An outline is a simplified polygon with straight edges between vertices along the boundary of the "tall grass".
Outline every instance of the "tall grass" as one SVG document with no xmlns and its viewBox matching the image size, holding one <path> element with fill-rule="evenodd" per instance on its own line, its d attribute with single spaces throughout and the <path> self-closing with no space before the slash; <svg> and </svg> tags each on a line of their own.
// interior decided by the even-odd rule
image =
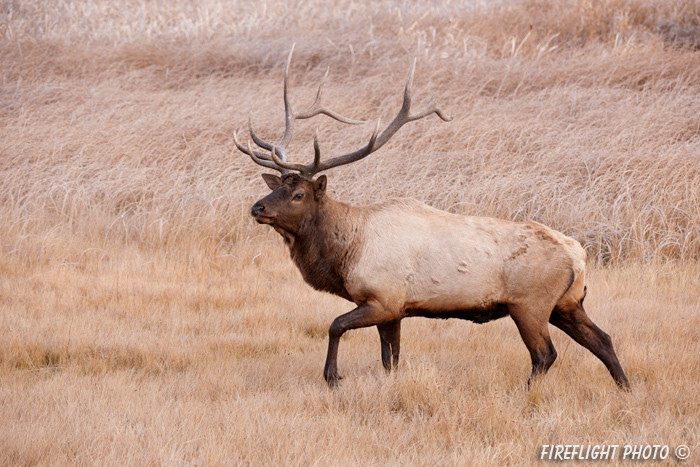
<svg viewBox="0 0 700 467">
<path fill-rule="evenodd" d="M 700 67 L 691 32 L 697 31 L 698 11 L 694 2 L 508 2 L 492 4 L 454 2 L 405 4 L 348 2 L 325 5 L 306 2 L 292 4 L 114 2 L 67 2 L 49 10 L 44 2 L 9 2 L 2 11 L 2 126 L 0 130 L 2 235 L 11 241 L 45 248 L 55 234 L 90 239 L 77 250 L 107 241 L 130 242 L 155 247 L 192 241 L 223 245 L 258 233 L 245 215 L 249 203 L 264 192 L 256 167 L 233 149 L 231 133 L 244 128 L 249 109 L 262 135 L 277 139 L 282 128 L 281 67 L 292 41 L 299 43 L 292 71 L 294 101 L 300 106 L 309 101 L 325 67 L 331 66 L 327 100 L 337 110 L 362 119 L 389 118 L 397 109 L 410 58 L 418 57 L 417 101 L 436 93 L 454 122 L 424 121 L 403 129 L 390 145 L 364 162 L 334 172 L 330 186 L 336 196 L 360 204 L 390 196 L 412 196 L 454 212 L 541 221 L 581 240 L 592 257 L 602 261 L 665 259 L 697 261 L 700 250 L 698 120 Z M 372 124 L 353 130 L 321 119 L 301 127 L 292 150 L 299 159 L 310 156 L 310 132 L 318 125 L 327 152 L 346 150 L 363 144 Z"/>
<path fill-rule="evenodd" d="M 360 0 L 263 2 L 103 0 L 62 1 L 10 0 L 0 3 L 0 422 L 0 465 L 236 464 L 531 465 L 541 443 L 685 443 L 694 449 L 690 464 L 698 461 L 698 306 L 700 237 L 700 6 L 695 0 L 636 0 L 364 1 Z M 362 162 L 329 171 L 331 197 L 364 205 L 392 196 L 409 196 L 450 212 L 543 222 L 581 241 L 594 261 L 586 304 L 595 321 L 610 333 L 635 391 L 621 396 L 599 362 L 556 331 L 554 337 L 560 357 L 549 376 L 530 392 L 522 387 L 530 364 L 513 324 L 506 320 L 481 327 L 462 322 L 407 321 L 404 328 L 404 371 L 387 378 L 381 370 L 375 330 L 352 332 L 341 344 L 340 371 L 348 376 L 339 392 L 327 390 L 320 377 L 328 323 L 349 306 L 342 300 L 313 292 L 300 278 L 275 233 L 250 221 L 249 206 L 268 191 L 259 176 L 262 169 L 233 148 L 232 131 L 245 132 L 249 110 L 258 132 L 268 140 L 282 137 L 282 68 L 291 44 L 297 42 L 291 73 L 293 101 L 298 108 L 312 102 L 318 81 L 330 66 L 325 96 L 330 107 L 351 118 L 388 121 L 398 110 L 411 59 L 418 58 L 413 100 L 418 107 L 434 93 L 453 121 L 446 124 L 434 117 L 405 126 L 385 147 Z M 299 162 L 312 157 L 311 140 L 317 126 L 325 154 L 345 152 L 365 144 L 374 123 L 350 128 L 322 117 L 301 123 L 288 153 Z"/>
</svg>

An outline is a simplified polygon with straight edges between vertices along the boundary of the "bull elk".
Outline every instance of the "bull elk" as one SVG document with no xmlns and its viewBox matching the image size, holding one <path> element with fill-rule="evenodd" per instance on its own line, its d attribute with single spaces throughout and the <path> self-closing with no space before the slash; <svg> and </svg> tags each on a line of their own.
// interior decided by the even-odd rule
<svg viewBox="0 0 700 467">
<path fill-rule="evenodd" d="M 289 97 L 289 68 L 293 51 L 292 47 L 284 70 L 285 133 L 278 144 L 269 143 L 256 135 L 249 117 L 250 136 L 259 149 L 253 149 L 249 140 L 245 146 L 234 136 L 236 147 L 260 166 L 280 172 L 281 176 L 261 174 L 272 192 L 254 204 L 250 212 L 258 223 L 269 225 L 282 236 L 305 281 L 315 289 L 332 293 L 353 302 L 357 308 L 336 318 L 329 327 L 329 341 L 323 377 L 332 386 L 338 383 L 337 356 L 340 337 L 348 330 L 376 325 L 380 334 L 382 363 L 388 372 L 399 362 L 401 320 L 406 317 L 457 318 L 482 323 L 509 316 L 513 319 L 531 356 L 532 368 L 528 383 L 551 367 L 557 355 L 549 334 L 548 323 L 558 327 L 602 361 L 619 387 L 628 390 L 629 384 L 613 348 L 610 337 L 593 323 L 584 311 L 586 252 L 577 241 L 536 222 L 514 222 L 492 218 L 461 216 L 438 210 L 413 199 L 395 199 L 364 207 L 355 207 L 335 200 L 326 194 L 327 178 L 323 175 L 313 178 L 319 172 L 357 161 L 380 149 L 405 124 L 433 114 L 445 121 L 452 120 L 437 106 L 435 96 L 427 106 L 416 112 L 410 110 L 415 60 L 410 71 L 401 108 L 391 123 L 382 131 L 378 122 L 367 144 L 356 151 L 328 159 L 322 159 L 317 132 L 314 138 L 314 160 L 306 165 L 290 162 L 285 149 L 292 137 L 295 121 L 323 114 L 346 124 L 364 123 L 344 117 L 322 105 L 322 79 L 314 103 L 306 110 L 294 112 Z"/>
</svg>

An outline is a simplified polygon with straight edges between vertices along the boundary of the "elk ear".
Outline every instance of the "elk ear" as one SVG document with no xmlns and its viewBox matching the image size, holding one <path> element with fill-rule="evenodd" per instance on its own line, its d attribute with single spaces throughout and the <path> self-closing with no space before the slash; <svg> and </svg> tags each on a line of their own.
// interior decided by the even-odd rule
<svg viewBox="0 0 700 467">
<path fill-rule="evenodd" d="M 282 185 L 282 181 L 281 177 L 280 177 L 270 174 L 263 173 L 262 176 L 267 185 L 271 190 L 275 190 L 277 188 Z"/>
<path fill-rule="evenodd" d="M 324 196 L 326 188 L 327 182 L 327 178 L 325 175 L 321 175 L 315 180 L 313 184 L 314 190 L 314 196 L 316 200 L 320 199 Z"/>
</svg>

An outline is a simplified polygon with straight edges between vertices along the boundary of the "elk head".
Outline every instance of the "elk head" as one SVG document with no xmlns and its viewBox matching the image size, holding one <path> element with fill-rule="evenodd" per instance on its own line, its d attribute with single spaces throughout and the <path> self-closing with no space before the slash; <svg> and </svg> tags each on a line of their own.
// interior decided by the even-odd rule
<svg viewBox="0 0 700 467">
<path fill-rule="evenodd" d="M 255 203 L 251 209 L 251 214 L 259 224 L 269 224 L 287 238 L 284 231 L 294 235 L 298 234 L 299 227 L 312 218 L 325 191 L 327 178 L 324 174 L 312 181 L 304 179 L 298 174 L 290 173 L 280 177 L 270 174 L 262 174 L 263 179 L 272 191 L 269 195 Z"/>
<path fill-rule="evenodd" d="M 321 81 L 314 101 L 310 107 L 302 111 L 293 111 L 289 96 L 289 68 L 294 48 L 293 45 L 285 65 L 284 79 L 285 131 L 280 143 L 273 144 L 263 140 L 254 131 L 250 114 L 249 115 L 249 132 L 254 143 L 265 152 L 253 149 L 250 140 L 245 147 L 239 141 L 235 132 L 233 136 L 235 144 L 240 151 L 250 156 L 256 164 L 281 172 L 281 177 L 266 174 L 262 175 L 272 193 L 259 201 L 252 207 L 251 214 L 259 223 L 270 224 L 287 238 L 284 232 L 294 234 L 306 218 L 311 215 L 323 198 L 326 186 L 326 178 L 323 174 L 314 180 L 314 175 L 325 170 L 358 161 L 380 148 L 405 124 L 422 118 L 434 113 L 444 121 L 452 121 L 451 117 L 446 116 L 438 106 L 434 96 L 424 108 L 416 112 L 410 112 L 413 76 L 415 68 L 415 59 L 411 67 L 404 94 L 403 105 L 391 123 L 380 133 L 381 118 L 377 123 L 368 143 L 360 149 L 322 161 L 321 152 L 318 142 L 318 131 L 314 136 L 314 161 L 306 165 L 289 162 L 286 152 L 286 147 L 292 138 L 295 121 L 310 118 L 322 114 L 346 124 L 362 124 L 366 122 L 349 119 L 325 107 L 321 102 L 323 86 L 328 70 Z"/>
</svg>

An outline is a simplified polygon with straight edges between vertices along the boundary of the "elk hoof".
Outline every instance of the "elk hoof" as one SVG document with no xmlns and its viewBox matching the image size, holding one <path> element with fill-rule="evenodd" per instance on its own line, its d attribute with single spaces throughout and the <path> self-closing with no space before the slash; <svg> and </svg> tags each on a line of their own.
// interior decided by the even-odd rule
<svg viewBox="0 0 700 467">
<path fill-rule="evenodd" d="M 342 380 L 342 376 L 341 376 L 336 373 L 334 374 L 324 374 L 324 378 L 327 383 L 331 388 L 336 387 L 339 385 L 340 380 Z"/>
<path fill-rule="evenodd" d="M 626 392 L 631 393 L 632 389 L 631 385 L 627 379 L 626 378 L 623 380 L 617 380 L 615 381 L 619 389 Z"/>
</svg>

